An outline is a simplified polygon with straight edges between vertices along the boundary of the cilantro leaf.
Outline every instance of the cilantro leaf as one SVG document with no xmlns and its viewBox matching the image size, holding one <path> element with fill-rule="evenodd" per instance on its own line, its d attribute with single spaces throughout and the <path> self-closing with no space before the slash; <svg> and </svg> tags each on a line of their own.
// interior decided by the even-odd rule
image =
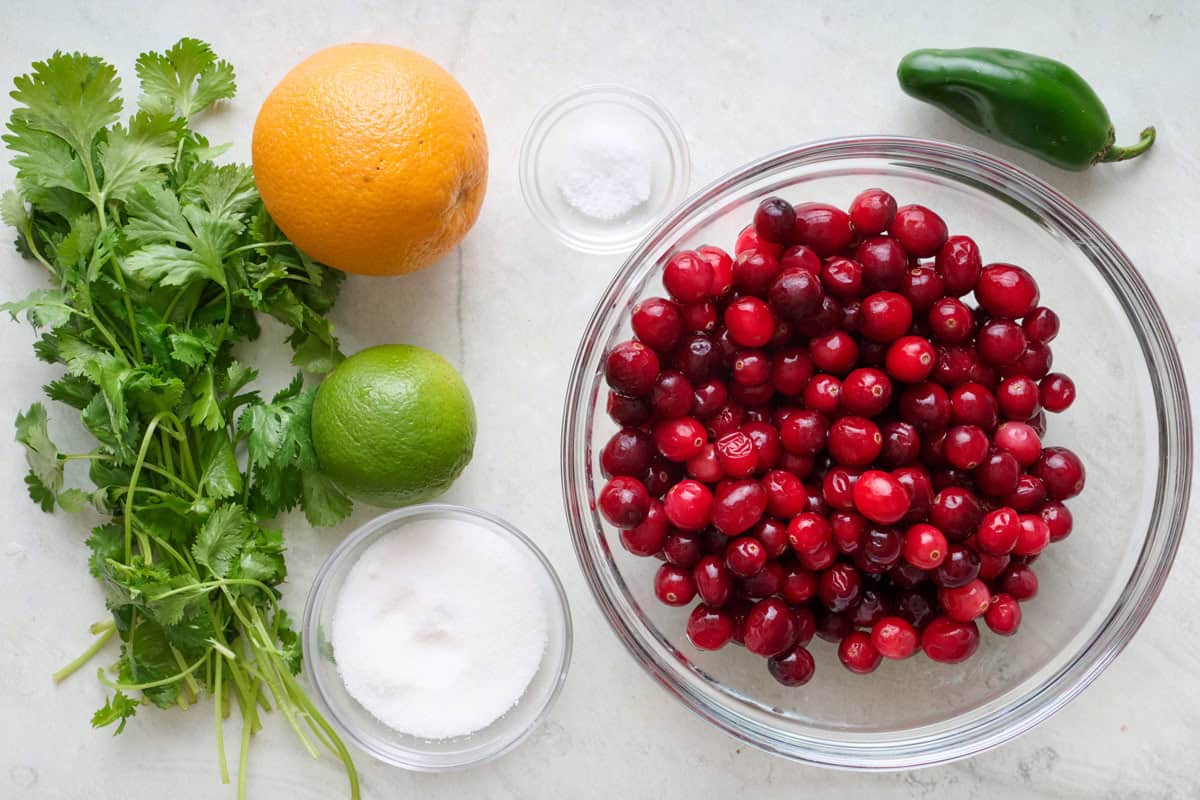
<svg viewBox="0 0 1200 800">
<path fill-rule="evenodd" d="M 218 432 L 205 437 L 200 450 L 201 484 L 210 497 L 217 499 L 224 499 L 240 493 L 243 487 L 242 475 L 238 466 L 232 443 L 223 432 Z"/>
<path fill-rule="evenodd" d="M 44 510 L 52 510 L 54 501 L 53 497 L 63 486 L 63 463 L 59 457 L 59 451 L 50 439 L 48 432 L 48 417 L 45 407 L 40 403 L 34 403 L 26 412 L 17 414 L 16 423 L 16 440 L 25 447 L 26 460 L 30 468 L 30 476 L 36 479 L 38 488 L 50 493 L 50 509 L 46 508 L 44 495 L 33 498 L 41 503 Z M 31 494 L 34 490 L 34 484 L 30 483 Z"/>
<path fill-rule="evenodd" d="M 233 561 L 247 541 L 250 531 L 249 521 L 243 508 L 235 504 L 227 504 L 217 508 L 201 526 L 192 549 L 193 556 L 199 564 L 207 567 L 217 578 L 226 577 Z"/>
<path fill-rule="evenodd" d="M 29 223 L 29 215 L 25 205 L 25 201 L 19 191 L 8 189 L 0 197 L 0 221 L 20 231 L 24 230 Z"/>
<path fill-rule="evenodd" d="M 195 398 L 190 408 L 189 417 L 192 424 L 202 427 L 210 431 L 218 430 L 224 423 L 222 412 L 214 392 L 213 375 L 211 369 L 205 369 L 199 376 L 196 386 L 193 390 Z"/>
<path fill-rule="evenodd" d="M 15 319 L 24 311 L 27 320 L 35 329 L 43 327 L 56 328 L 65 324 L 76 311 L 68 303 L 65 291 L 54 289 L 40 289 L 33 292 L 23 300 L 0 304 L 0 311 L 6 311 Z"/>
<path fill-rule="evenodd" d="M 105 705 L 94 713 L 91 719 L 92 728 L 101 728 L 116 722 L 117 726 L 114 732 L 114 736 L 122 733 L 129 718 L 135 715 L 139 704 L 120 691 L 118 691 L 111 697 L 106 699 Z"/>
<path fill-rule="evenodd" d="M 190 333 L 177 333 L 170 335 L 171 355 L 175 360 L 190 367 L 200 367 L 215 352 L 216 348 L 211 338 Z"/>
<path fill-rule="evenodd" d="M 90 159 L 92 146 L 98 134 L 107 126 L 116 121 L 122 107 L 120 96 L 120 81 L 114 68 L 100 59 L 78 53 L 64 53 L 59 51 L 45 61 L 33 63 L 33 72 L 16 78 L 11 96 L 18 104 L 12 115 L 12 120 L 34 130 L 50 133 L 65 141 L 79 154 Z"/>
<path fill-rule="evenodd" d="M 307 470 L 302 473 L 302 502 L 306 518 L 313 526 L 330 526 L 336 524 L 349 516 L 352 510 L 352 501 L 332 480 L 316 470 Z"/>
<path fill-rule="evenodd" d="M 202 111 L 218 100 L 232 98 L 236 90 L 235 75 L 232 66 L 226 61 L 218 60 L 208 44 L 192 38 L 183 38 L 164 53 L 144 53 L 137 59 L 136 70 L 141 82 L 142 94 L 138 102 L 142 109 L 150 112 L 175 114 L 186 119 Z"/>
<path fill-rule="evenodd" d="M 57 499 L 59 507 L 70 513 L 77 513 L 83 510 L 91 503 L 91 495 L 78 488 L 70 488 L 62 491 L 58 494 Z"/>
<path fill-rule="evenodd" d="M 46 384 L 43 389 L 49 398 L 81 410 L 93 399 L 96 389 L 92 382 L 83 377 L 71 375 L 67 375 Z"/>
<path fill-rule="evenodd" d="M 128 128 L 118 124 L 113 126 L 106 141 L 99 149 L 99 161 L 103 176 L 103 193 L 107 200 L 123 200 L 134 187 L 151 177 L 158 169 L 170 163 L 174 158 L 176 144 L 183 131 L 183 121 L 167 115 L 142 112 L 131 118 Z"/>
</svg>

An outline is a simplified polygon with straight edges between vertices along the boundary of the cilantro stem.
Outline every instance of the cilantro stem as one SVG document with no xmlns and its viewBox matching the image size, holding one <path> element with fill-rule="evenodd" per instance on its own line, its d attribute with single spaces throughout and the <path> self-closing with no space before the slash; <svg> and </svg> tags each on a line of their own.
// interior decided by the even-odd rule
<svg viewBox="0 0 1200 800">
<path fill-rule="evenodd" d="M 207 654 L 191 664 L 184 667 L 181 672 L 172 675 L 158 680 L 142 683 L 132 684 L 110 680 L 105 674 L 103 668 L 98 671 L 100 681 L 111 689 L 123 691 L 145 690 L 159 687 L 182 681 L 202 666 L 207 658 Z"/>
<path fill-rule="evenodd" d="M 68 677 L 93 658 L 108 642 L 116 632 L 114 623 L 109 621 L 91 645 L 78 657 L 54 673 L 52 677 L 54 683 L 59 683 Z"/>
<path fill-rule="evenodd" d="M 169 412 L 163 411 L 155 415 L 148 424 L 132 471 L 126 497 L 132 497 L 137 489 L 138 480 L 154 432 L 158 427 L 160 422 Z M 132 508 L 127 507 L 123 515 L 124 523 L 124 533 L 125 559 L 128 563 L 132 556 L 132 525 L 133 517 Z"/>
<path fill-rule="evenodd" d="M 246 800 L 246 784 L 249 742 L 253 731 L 253 726 L 257 721 L 257 716 L 254 709 L 259 691 L 260 684 L 256 681 L 251 690 L 251 694 L 247 704 L 249 711 L 252 716 L 248 715 L 247 707 L 242 707 L 243 723 L 239 755 L 238 778 L 238 786 L 237 791 L 239 800 Z"/>
<path fill-rule="evenodd" d="M 213 685 L 214 689 L 214 699 L 213 703 L 216 731 L 216 739 L 218 755 L 218 761 L 221 779 L 223 784 L 228 784 L 230 780 L 223 735 L 223 708 L 224 704 L 223 669 L 224 658 L 218 655 L 215 660 Z"/>
<path fill-rule="evenodd" d="M 226 257 L 244 252 L 266 248 L 279 247 L 292 247 L 296 246 L 292 242 L 285 240 L 280 241 L 262 242 L 248 244 L 235 248 L 226 252 Z"/>
<path fill-rule="evenodd" d="M 112 271 L 120 288 L 128 318 L 129 329 L 132 337 L 132 356 L 135 364 L 141 364 L 142 349 L 138 331 L 136 318 L 131 298 L 125 281 L 124 270 L 115 256 L 110 259 L 113 266 Z M 102 213 L 101 217 L 102 223 L 104 218 Z"/>
<path fill-rule="evenodd" d="M 186 672 L 182 678 L 189 695 L 189 700 L 192 704 L 196 703 L 201 692 L 200 686 L 190 672 Z M 187 664 L 182 655 L 177 648 L 172 645 L 170 649 L 174 658 L 180 669 L 186 669 Z M 207 653 L 203 659 L 204 663 L 209 663 Z"/>
</svg>

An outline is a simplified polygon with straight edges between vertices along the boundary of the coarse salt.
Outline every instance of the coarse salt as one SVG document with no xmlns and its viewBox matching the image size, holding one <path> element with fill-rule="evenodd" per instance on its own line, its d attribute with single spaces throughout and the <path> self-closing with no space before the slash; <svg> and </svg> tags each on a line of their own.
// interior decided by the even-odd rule
<svg viewBox="0 0 1200 800">
<path fill-rule="evenodd" d="M 617 220 L 648 201 L 651 195 L 652 169 L 650 158 L 641 142 L 629 130 L 614 126 L 594 126 L 580 133 L 571 143 L 558 176 L 558 188 L 568 204 L 586 216 L 605 222 Z"/>
<path fill-rule="evenodd" d="M 472 733 L 491 724 L 517 703 L 537 671 L 547 643 L 548 620 L 538 577 L 516 547 L 480 525 L 462 519 L 418 519 L 372 543 L 350 570 L 338 596 L 333 617 L 332 643 L 338 671 L 349 694 L 382 723 L 400 732 L 427 739 L 442 739 Z"/>
</svg>

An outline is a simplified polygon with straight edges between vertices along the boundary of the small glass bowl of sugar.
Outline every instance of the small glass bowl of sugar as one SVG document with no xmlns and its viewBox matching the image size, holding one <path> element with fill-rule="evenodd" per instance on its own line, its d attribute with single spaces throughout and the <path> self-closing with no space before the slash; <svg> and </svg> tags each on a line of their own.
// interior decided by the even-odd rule
<svg viewBox="0 0 1200 800">
<path fill-rule="evenodd" d="M 630 251 L 665 213 L 683 200 L 689 187 L 691 166 L 687 144 L 680 126 L 659 103 L 645 95 L 617 85 L 592 85 L 573 92 L 543 107 L 530 125 L 522 145 L 519 165 L 522 194 L 533 215 L 561 240 L 574 249 L 597 254 L 618 253 Z"/>
<path fill-rule="evenodd" d="M 439 773 L 479 765 L 511 751 L 544 721 L 565 680 L 572 647 L 572 627 L 567 599 L 554 569 L 533 542 L 510 524 L 485 512 L 453 505 L 429 504 L 395 510 L 376 517 L 348 536 L 320 567 L 307 600 L 302 627 L 305 672 L 329 720 L 346 740 L 382 762 L 413 770 Z"/>
</svg>

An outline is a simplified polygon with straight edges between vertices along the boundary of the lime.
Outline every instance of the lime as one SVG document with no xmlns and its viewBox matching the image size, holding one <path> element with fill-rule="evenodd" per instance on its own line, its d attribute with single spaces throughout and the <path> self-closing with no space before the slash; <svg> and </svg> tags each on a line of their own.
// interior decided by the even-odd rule
<svg viewBox="0 0 1200 800">
<path fill-rule="evenodd" d="M 396 507 L 430 500 L 446 491 L 472 458 L 477 425 L 472 398 L 459 373 L 437 353 L 411 345 L 380 345 L 363 350 L 342 362 L 322 383 L 315 398 L 312 416 L 313 441 L 323 472 L 356 499 L 377 506 Z"/>
</svg>

